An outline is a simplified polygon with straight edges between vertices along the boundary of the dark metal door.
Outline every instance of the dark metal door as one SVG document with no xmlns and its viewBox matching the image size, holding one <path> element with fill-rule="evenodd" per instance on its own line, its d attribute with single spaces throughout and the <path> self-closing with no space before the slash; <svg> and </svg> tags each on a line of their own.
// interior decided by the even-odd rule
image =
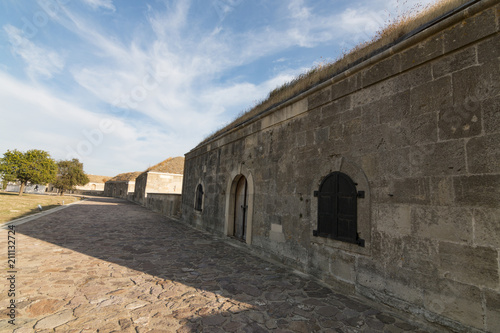
<svg viewBox="0 0 500 333">
<path fill-rule="evenodd" d="M 246 226 L 247 202 L 247 183 L 246 178 L 242 176 L 238 181 L 236 188 L 235 195 L 235 200 L 234 223 L 234 236 L 239 239 L 244 240 L 246 239 Z"/>
<path fill-rule="evenodd" d="M 357 238 L 357 195 L 356 186 L 348 176 L 339 172 L 334 172 L 327 177 L 321 185 L 318 195 L 318 229 L 317 231 L 319 236 L 328 237 L 349 242 L 356 242 Z"/>
</svg>

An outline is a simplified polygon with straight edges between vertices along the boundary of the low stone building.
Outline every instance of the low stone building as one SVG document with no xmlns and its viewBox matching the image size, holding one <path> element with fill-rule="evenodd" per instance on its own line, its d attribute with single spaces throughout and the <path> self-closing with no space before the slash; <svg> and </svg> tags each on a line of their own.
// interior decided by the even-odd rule
<svg viewBox="0 0 500 333">
<path fill-rule="evenodd" d="M 86 175 L 89 179 L 89 183 L 85 185 L 81 186 L 75 186 L 73 193 L 92 194 L 100 194 L 104 193 L 104 191 L 105 183 L 113 177 L 94 175 Z"/>
<path fill-rule="evenodd" d="M 178 194 L 182 193 L 182 186 L 184 167 L 184 157 L 176 157 L 172 158 L 169 158 L 149 168 L 138 176 L 135 182 L 134 201 L 143 205 L 146 205 L 146 199 L 149 193 L 163 194 L 167 193 L 172 194 Z"/>
<path fill-rule="evenodd" d="M 500 89 L 499 34 L 500 6 L 498 1 L 483 0 L 469 2 L 430 21 L 392 43 L 360 57 L 315 86 L 257 112 L 251 112 L 212 136 L 186 154 L 182 204 L 182 217 L 185 222 L 218 235 L 239 239 L 263 255 L 271 257 L 317 277 L 345 292 L 361 295 L 425 319 L 444 330 L 467 332 L 498 332 L 500 328 Z"/>
<path fill-rule="evenodd" d="M 135 187 L 135 181 L 137 177 L 142 173 L 140 172 L 129 172 L 120 174 L 112 178 L 105 183 L 104 190 L 104 194 L 105 196 L 121 198 L 126 199 L 132 199 Z"/>
</svg>

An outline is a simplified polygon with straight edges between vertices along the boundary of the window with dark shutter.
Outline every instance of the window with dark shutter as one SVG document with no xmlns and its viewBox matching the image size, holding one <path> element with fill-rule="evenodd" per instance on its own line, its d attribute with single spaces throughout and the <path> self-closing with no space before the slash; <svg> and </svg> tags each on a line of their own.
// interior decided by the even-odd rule
<svg viewBox="0 0 500 333">
<path fill-rule="evenodd" d="M 196 191 L 195 204 L 195 210 L 200 211 L 202 211 L 203 197 L 203 187 L 200 183 L 197 187 Z"/>
<path fill-rule="evenodd" d="M 315 194 L 318 198 L 318 225 L 317 230 L 312 231 L 314 236 L 331 238 L 337 240 L 351 243 L 355 243 L 364 247 L 364 240 L 359 239 L 357 228 L 357 203 L 358 197 L 362 197 L 362 192 L 358 193 L 356 189 L 356 185 L 349 176 L 340 172 L 333 172 L 326 177 L 322 182 L 319 189 Z"/>
</svg>

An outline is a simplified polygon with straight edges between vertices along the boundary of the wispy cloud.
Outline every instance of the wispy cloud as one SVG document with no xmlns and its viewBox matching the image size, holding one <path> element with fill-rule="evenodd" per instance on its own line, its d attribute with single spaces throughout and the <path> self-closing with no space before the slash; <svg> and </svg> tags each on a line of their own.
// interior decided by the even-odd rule
<svg viewBox="0 0 500 333">
<path fill-rule="evenodd" d="M 111 0 L 83 0 L 84 4 L 85 3 L 94 9 L 104 8 L 107 9 L 114 11 L 116 10 L 115 6 L 113 5 L 113 1 Z"/>
<path fill-rule="evenodd" d="M 23 35 L 23 31 L 11 25 L 7 24 L 4 28 L 10 42 L 12 52 L 22 58 L 25 62 L 27 67 L 26 68 L 27 73 L 32 77 L 41 76 L 45 78 L 52 78 L 54 74 L 59 73 L 64 67 L 64 59 L 56 52 L 47 48 L 38 46 Z"/>
</svg>

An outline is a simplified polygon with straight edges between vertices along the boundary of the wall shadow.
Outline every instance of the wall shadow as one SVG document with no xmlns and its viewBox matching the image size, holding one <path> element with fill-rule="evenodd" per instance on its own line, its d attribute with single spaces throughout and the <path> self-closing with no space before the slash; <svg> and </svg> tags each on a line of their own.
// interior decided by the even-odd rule
<svg viewBox="0 0 500 333">
<path fill-rule="evenodd" d="M 18 233 L 102 260 L 145 273 L 163 280 L 177 282 L 203 292 L 209 292 L 231 300 L 236 307 L 224 307 L 222 303 L 217 311 L 201 308 L 195 316 L 180 313 L 176 318 L 184 322 L 185 331 L 219 331 L 219 327 L 255 332 L 268 332 L 270 327 L 295 331 L 316 331 L 330 327 L 359 327 L 360 319 L 365 327 L 370 320 L 376 321 L 380 312 L 366 305 L 338 294 L 314 281 L 296 275 L 288 268 L 271 264 L 208 234 L 196 231 L 187 226 L 124 200 L 113 198 L 90 198 L 85 202 L 15 227 Z"/>
</svg>

